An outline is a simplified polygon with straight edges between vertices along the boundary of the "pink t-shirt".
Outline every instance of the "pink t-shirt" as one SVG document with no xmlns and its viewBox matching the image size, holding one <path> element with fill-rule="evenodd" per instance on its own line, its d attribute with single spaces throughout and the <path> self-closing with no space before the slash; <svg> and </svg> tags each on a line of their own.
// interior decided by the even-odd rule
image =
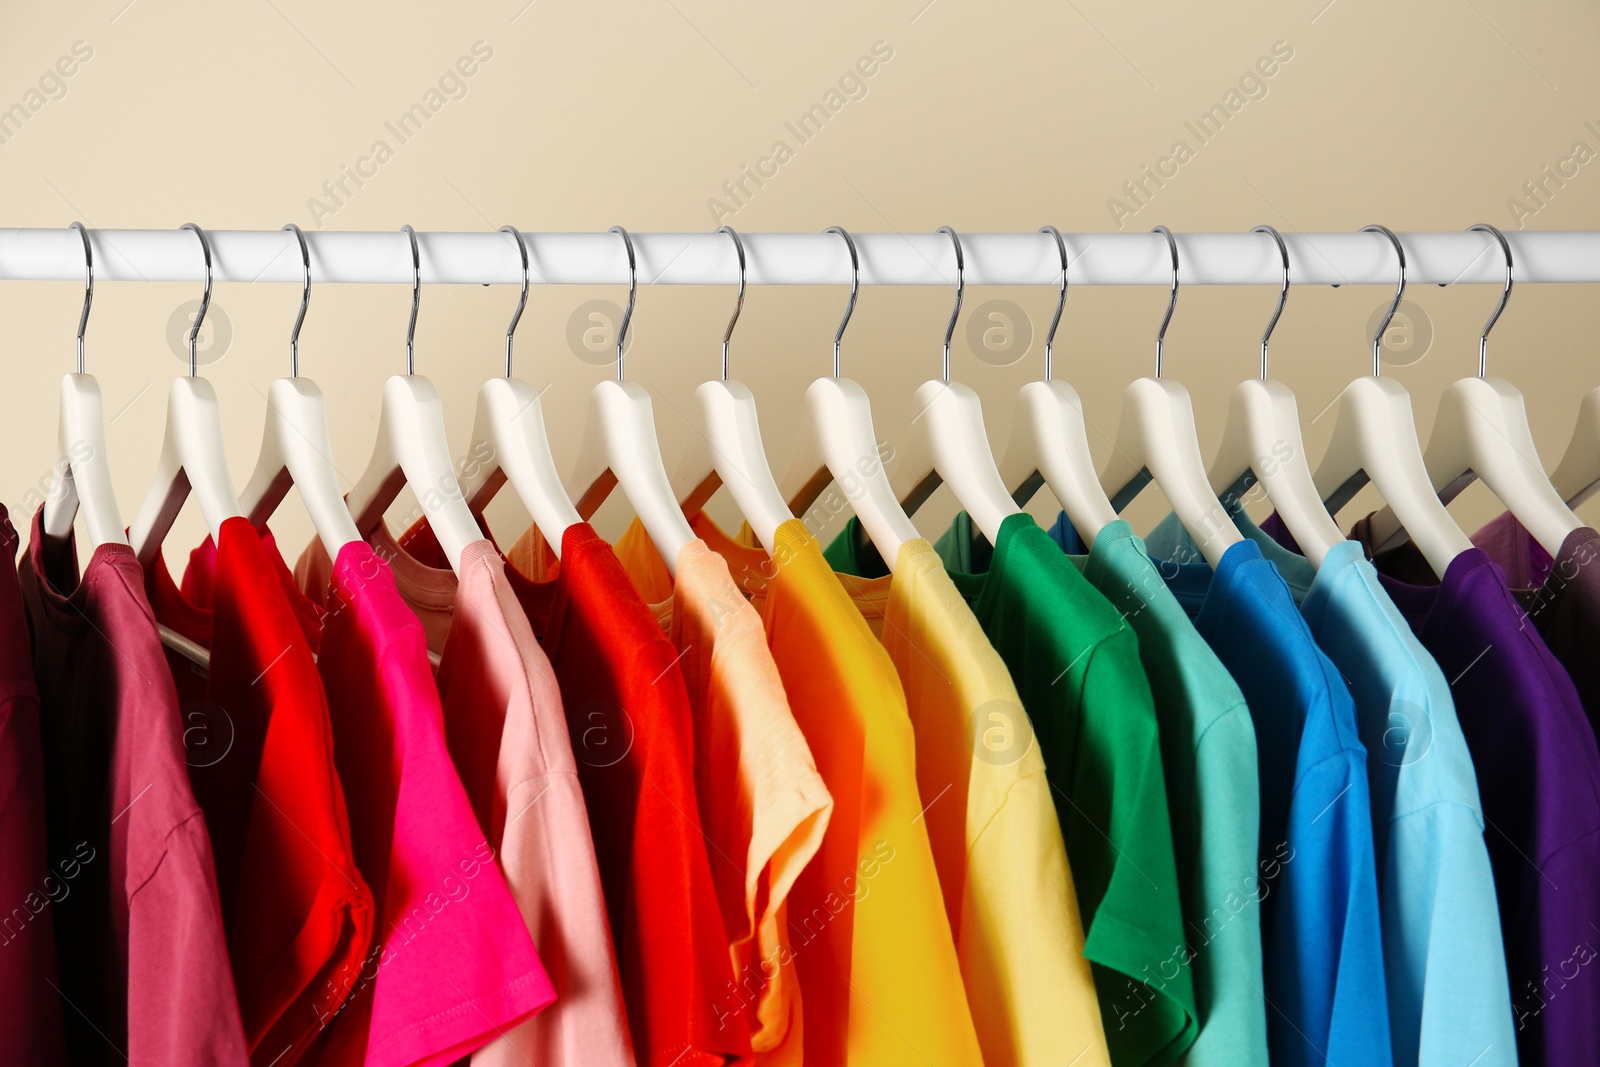
<svg viewBox="0 0 1600 1067">
<path fill-rule="evenodd" d="M 556 678 L 507 579 L 503 560 L 488 540 L 471 543 L 463 553 L 453 615 L 436 681 L 443 700 L 448 746 L 480 824 L 490 841 L 499 841 L 501 867 L 560 999 L 553 1006 L 507 1031 L 472 1056 L 473 1067 L 632 1067 L 634 1059 L 589 822 Z"/>
<path fill-rule="evenodd" d="M 446 749 L 441 708 L 432 678 L 421 626 L 400 598 L 388 568 L 364 543 L 345 545 L 335 562 L 318 663 L 332 716 L 335 762 L 345 788 L 354 854 L 380 909 L 371 947 L 346 1003 L 306 1062 L 391 1067 L 452 1064 L 549 1004 L 556 996 Z M 344 991 L 330 989 L 328 1003 L 338 1003 Z"/>
</svg>

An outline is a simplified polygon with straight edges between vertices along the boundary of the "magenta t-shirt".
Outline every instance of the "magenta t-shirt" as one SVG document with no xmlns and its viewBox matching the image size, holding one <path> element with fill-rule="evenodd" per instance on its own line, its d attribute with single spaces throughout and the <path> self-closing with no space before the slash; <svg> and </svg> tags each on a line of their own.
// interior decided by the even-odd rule
<svg viewBox="0 0 1600 1067">
<path fill-rule="evenodd" d="M 365 543 L 345 545 L 334 564 L 318 664 L 331 712 L 336 766 L 345 790 L 354 855 L 379 907 L 372 944 L 345 1003 L 306 1062 L 393 1067 L 452 1063 L 550 1003 L 556 996 L 446 749 L 440 700 L 433 681 L 422 626 L 401 600 L 388 567 Z M 339 1004 L 344 990 L 329 990 L 328 1004 Z"/>
</svg>

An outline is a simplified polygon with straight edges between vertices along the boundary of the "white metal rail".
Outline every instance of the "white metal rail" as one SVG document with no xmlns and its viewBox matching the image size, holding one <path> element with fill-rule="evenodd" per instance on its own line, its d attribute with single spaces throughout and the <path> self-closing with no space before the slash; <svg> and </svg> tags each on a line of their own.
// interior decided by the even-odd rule
<svg viewBox="0 0 1600 1067">
<path fill-rule="evenodd" d="M 174 230 L 91 230 L 96 281 L 202 281 L 202 259 L 194 233 Z M 1395 284 L 1398 272 L 1392 245 L 1381 233 L 1285 234 L 1294 284 Z M 849 284 L 851 259 L 838 235 L 821 233 L 742 233 L 750 284 Z M 1168 285 L 1171 259 L 1164 236 L 1153 233 L 1065 234 L 1073 285 Z M 391 232 L 307 232 L 315 283 L 411 283 L 409 242 L 399 229 Z M 1278 249 L 1266 233 L 1177 234 L 1182 284 L 1279 285 L 1282 268 Z M 640 284 L 733 284 L 739 275 L 731 239 L 716 233 L 633 233 Z M 419 232 L 422 282 L 454 284 L 521 283 L 521 263 L 509 234 L 490 232 Z M 613 233 L 524 233 L 534 283 L 626 285 L 629 277 L 622 239 Z M 863 285 L 951 285 L 956 278 L 950 239 L 938 233 L 854 233 Z M 1403 233 L 1408 284 L 1503 283 L 1504 263 L 1498 244 L 1487 232 Z M 1039 233 L 962 233 L 966 283 L 972 285 L 1056 285 L 1061 261 L 1053 238 Z M 1511 232 L 1505 235 L 1514 254 L 1517 282 L 1600 282 L 1600 231 Z M 216 282 L 301 282 L 301 259 L 291 232 L 208 230 Z M 73 280 L 83 278 L 83 248 L 78 232 L 66 229 L 0 229 L 0 280 Z"/>
</svg>

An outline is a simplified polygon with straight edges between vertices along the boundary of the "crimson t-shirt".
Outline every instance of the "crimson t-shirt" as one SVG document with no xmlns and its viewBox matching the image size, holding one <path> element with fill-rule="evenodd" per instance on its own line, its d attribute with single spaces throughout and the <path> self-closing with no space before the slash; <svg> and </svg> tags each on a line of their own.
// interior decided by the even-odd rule
<svg viewBox="0 0 1600 1067">
<path fill-rule="evenodd" d="M 548 580 L 532 581 L 507 564 L 507 578 L 556 672 L 603 884 L 636 1054 L 642 1067 L 699 1067 L 749 1059 L 750 1041 L 745 1014 L 721 1012 L 734 973 L 709 864 L 733 862 L 725 856 L 708 856 L 693 777 L 690 707 L 676 651 L 634 588 L 612 550 L 586 523 L 567 529 L 559 565 Z M 426 563 L 443 566 L 443 554 L 426 522 L 419 522 L 400 541 L 407 552 Z"/>
<path fill-rule="evenodd" d="M 353 858 L 344 793 L 334 765 L 329 711 L 312 651 L 259 536 L 246 519 L 235 517 L 222 523 L 206 605 L 196 604 L 178 591 L 159 557 L 146 571 L 146 588 L 158 621 L 210 651 L 209 672 L 202 674 L 178 652 L 167 653 L 182 703 L 191 781 L 210 830 L 232 966 L 248 1044 L 256 1064 L 285 1067 L 296 1062 L 340 1005 L 325 990 L 353 987 L 373 931 L 374 899 Z"/>
</svg>

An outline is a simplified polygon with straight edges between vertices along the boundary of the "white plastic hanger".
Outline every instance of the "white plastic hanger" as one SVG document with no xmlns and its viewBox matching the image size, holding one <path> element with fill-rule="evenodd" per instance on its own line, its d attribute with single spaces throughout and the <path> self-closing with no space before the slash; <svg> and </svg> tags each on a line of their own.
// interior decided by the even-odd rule
<svg viewBox="0 0 1600 1067">
<path fill-rule="evenodd" d="M 912 515 L 942 482 L 948 484 L 954 496 L 991 543 L 997 542 L 1002 521 L 1020 511 L 999 473 L 985 429 L 980 398 L 969 388 L 951 380 L 951 342 L 962 304 L 964 291 L 964 257 L 959 235 L 948 225 L 937 231 L 951 237 L 956 262 L 956 294 L 943 342 L 941 379 L 926 381 L 914 394 L 914 429 L 905 453 L 899 457 L 891 484 L 907 515 Z"/>
<path fill-rule="evenodd" d="M 1251 233 L 1270 233 L 1281 255 L 1283 275 L 1278 303 L 1261 339 L 1260 378 L 1242 382 L 1233 393 L 1221 443 L 1210 470 L 1209 483 L 1217 494 L 1242 494 L 1258 481 L 1307 559 L 1317 568 L 1331 549 L 1345 538 L 1318 496 L 1307 461 L 1294 394 L 1286 385 L 1268 377 L 1269 340 L 1282 314 L 1288 296 L 1290 263 L 1287 248 L 1279 232 L 1271 226 L 1258 226 Z"/>
<path fill-rule="evenodd" d="M 1172 280 L 1168 307 L 1157 336 L 1155 377 L 1136 379 L 1126 390 L 1113 452 L 1099 479 L 1117 512 L 1122 511 L 1152 479 L 1160 487 L 1181 522 L 1208 563 L 1215 568 L 1228 548 L 1243 539 L 1209 484 L 1199 449 L 1190 396 L 1182 384 L 1162 378 L 1164 336 L 1175 309 L 1179 283 L 1179 256 L 1176 242 L 1170 230 L 1160 225 L 1153 231 L 1165 235 L 1172 261 Z"/>
<path fill-rule="evenodd" d="M 405 485 L 410 485 L 453 571 L 458 572 L 464 547 L 481 538 L 481 531 L 462 497 L 450 456 L 441 400 L 431 381 L 414 373 L 414 334 L 420 300 L 420 251 L 415 231 L 408 225 L 402 228 L 408 238 L 413 264 L 413 295 L 406 337 L 406 374 L 390 377 L 384 386 L 376 444 L 367 468 L 346 497 L 348 508 L 363 536 L 369 536 L 384 520 L 384 513 Z"/>
<path fill-rule="evenodd" d="M 1600 387 L 1587 393 L 1581 403 L 1575 428 L 1564 455 L 1550 478 L 1555 488 L 1571 507 L 1577 507 L 1591 497 L 1600 486 Z"/>
<path fill-rule="evenodd" d="M 93 296 L 93 264 L 90 240 L 83 224 L 75 221 L 70 226 L 81 234 L 85 254 L 86 292 L 76 336 L 77 350 L 77 370 L 62 377 L 60 393 L 57 471 L 60 481 L 43 502 L 42 530 L 51 537 L 62 538 L 70 533 L 81 502 L 91 550 L 101 544 L 128 544 L 113 490 L 101 394 L 96 380 L 85 372 L 84 338 Z"/>
<path fill-rule="evenodd" d="M 1063 238 L 1055 226 L 1044 226 L 1039 232 L 1052 235 L 1062 264 L 1057 305 L 1045 341 L 1044 380 L 1025 384 L 1019 392 L 1013 416 L 1010 440 L 998 471 L 1018 505 L 1025 505 L 1043 484 L 1050 487 L 1084 544 L 1091 544 L 1102 528 L 1118 518 L 1095 473 L 1080 397 L 1066 382 L 1053 380 L 1053 340 L 1062 316 L 1067 292 L 1069 259 Z"/>
<path fill-rule="evenodd" d="M 1545 474 L 1535 446 L 1523 396 L 1509 381 L 1487 377 L 1487 337 L 1508 303 L 1514 281 L 1514 263 L 1509 245 L 1496 227 L 1480 223 L 1469 229 L 1493 235 L 1505 257 L 1506 274 L 1502 297 L 1480 333 L 1478 375 L 1456 381 L 1444 391 L 1423 457 L 1431 480 L 1442 502 L 1448 504 L 1477 477 L 1488 487 L 1549 554 L 1557 557 L 1569 533 L 1586 525 L 1573 512 Z M 1392 509 L 1386 507 L 1374 516 L 1371 529 L 1376 543 L 1383 547 L 1405 538 Z"/>
<path fill-rule="evenodd" d="M 703 383 L 696 391 L 699 433 L 691 439 L 673 477 L 674 494 L 687 516 L 699 512 L 719 486 L 725 486 L 767 552 L 773 552 L 777 527 L 794 517 L 775 482 L 764 450 L 754 396 L 743 383 L 729 378 L 729 343 L 742 309 L 745 290 L 745 254 L 742 241 L 732 227 L 722 226 L 716 232 L 728 234 L 735 245 L 739 266 L 738 295 L 722 341 L 721 379 Z"/>
<path fill-rule="evenodd" d="M 155 478 L 130 529 L 129 541 L 142 566 L 149 567 L 160 553 L 162 542 L 192 488 L 214 542 L 218 539 L 223 521 L 243 514 L 227 467 L 218 401 L 210 382 L 197 376 L 197 338 L 212 296 L 212 260 L 209 240 L 202 229 L 191 222 L 181 227 L 197 233 L 204 257 L 205 287 L 201 304 L 188 333 L 188 376 L 176 379 L 170 388 L 164 437 Z"/>
<path fill-rule="evenodd" d="M 282 229 L 293 232 L 300 249 L 303 266 L 303 292 L 290 337 L 291 376 L 274 381 L 269 388 L 263 438 L 254 472 L 240 497 L 241 509 L 257 529 L 263 527 L 285 497 L 291 485 L 298 487 L 299 496 L 330 558 L 335 558 L 344 545 L 362 540 L 361 536 L 344 502 L 333 463 L 324 396 L 313 382 L 298 375 L 298 338 L 309 304 L 311 288 L 311 265 L 308 245 L 299 227 L 291 222 Z"/>
<path fill-rule="evenodd" d="M 1399 280 L 1394 297 L 1372 341 L 1373 374 L 1353 380 L 1336 399 L 1337 414 L 1331 440 L 1314 475 L 1315 486 L 1330 513 L 1336 514 L 1370 479 L 1438 576 L 1442 576 L 1452 559 L 1473 546 L 1436 495 L 1423 460 L 1408 393 L 1397 381 L 1380 378 L 1382 337 L 1400 303 L 1406 283 L 1404 247 L 1390 229 L 1380 226 L 1367 226 L 1362 232 L 1382 233 L 1393 246 L 1399 265 Z"/>
<path fill-rule="evenodd" d="M 815 503 L 830 483 L 837 482 L 840 494 L 853 509 L 867 535 L 891 572 L 898 562 L 900 546 L 920 536 L 902 508 L 883 469 L 885 446 L 879 442 L 873 424 L 869 399 L 858 383 L 840 376 L 842 336 L 853 313 L 859 293 L 859 257 L 852 238 L 842 227 L 830 227 L 826 232 L 840 234 L 849 253 L 852 270 L 852 287 L 848 304 L 833 340 L 833 376 L 815 380 L 805 393 L 803 417 L 794 452 L 780 488 L 793 513 L 803 513 Z"/>
<path fill-rule="evenodd" d="M 629 268 L 629 300 L 617 335 L 617 379 L 599 383 L 593 390 L 576 468 L 566 484 L 580 516 L 592 516 L 614 487 L 619 486 L 649 534 L 669 572 L 675 576 L 680 549 L 697 538 L 683 515 L 662 462 L 649 394 L 642 386 L 624 379 L 624 346 L 636 299 L 637 267 L 632 239 L 621 226 L 609 230 L 623 237 Z"/>
<path fill-rule="evenodd" d="M 565 530 L 583 521 L 562 486 L 550 447 L 537 390 L 512 376 L 514 334 L 528 300 L 529 260 L 526 244 L 517 228 L 505 225 L 499 232 L 511 235 L 521 255 L 522 275 L 521 295 L 505 336 L 505 376 L 487 380 L 479 391 L 469 448 L 460 466 L 462 492 L 473 514 L 480 514 L 503 484 L 509 482 L 558 560 Z"/>
</svg>

